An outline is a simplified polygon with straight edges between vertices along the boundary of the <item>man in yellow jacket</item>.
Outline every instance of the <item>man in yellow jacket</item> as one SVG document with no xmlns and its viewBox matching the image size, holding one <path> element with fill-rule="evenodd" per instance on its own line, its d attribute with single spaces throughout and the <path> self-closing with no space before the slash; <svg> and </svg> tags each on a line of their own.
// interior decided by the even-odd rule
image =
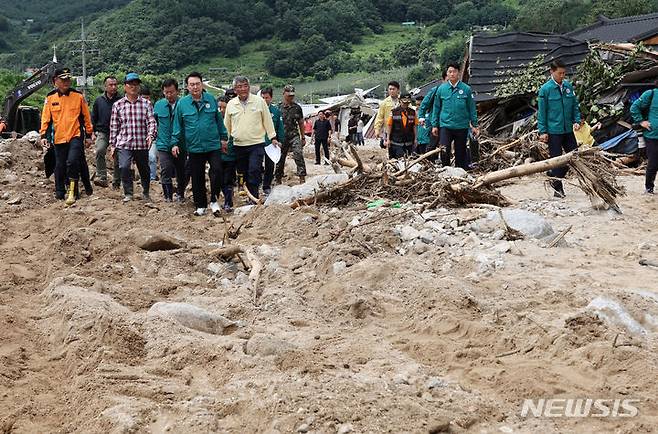
<svg viewBox="0 0 658 434">
<path fill-rule="evenodd" d="M 380 145 L 382 148 L 386 147 L 385 144 L 387 138 L 385 137 L 387 129 L 385 124 L 391 115 L 393 109 L 399 106 L 400 84 L 396 81 L 389 82 L 387 87 L 388 95 L 380 104 L 374 123 L 374 129 L 375 133 L 380 139 Z M 391 157 L 389 148 L 389 157 Z"/>
<path fill-rule="evenodd" d="M 83 130 L 85 132 L 87 145 L 91 144 L 93 140 L 93 129 L 89 109 L 83 95 L 75 89 L 71 89 L 71 71 L 67 68 L 62 68 L 55 71 L 54 84 L 56 88 L 47 95 L 42 114 L 40 131 L 41 143 L 44 148 L 54 145 L 55 157 L 55 195 L 57 199 L 64 200 L 66 195 L 66 205 L 72 205 L 76 199 L 81 169 L 81 161 L 84 154 L 83 141 Z M 65 193 L 65 185 L 67 177 L 70 182 L 68 194 Z M 49 143 L 48 136 L 50 127 L 52 130 L 52 143 Z M 82 127 L 81 120 L 85 123 Z"/>
<path fill-rule="evenodd" d="M 233 86 L 238 96 L 230 100 L 226 107 L 226 115 L 224 122 L 229 135 L 233 140 L 236 162 L 237 172 L 245 175 L 247 189 L 252 196 L 257 199 L 259 198 L 259 190 L 263 175 L 263 164 L 265 153 L 265 147 L 266 137 L 271 138 L 271 143 L 275 146 L 280 146 L 277 135 L 269 108 L 264 99 L 251 93 L 249 79 L 244 76 L 236 76 L 233 82 Z"/>
</svg>

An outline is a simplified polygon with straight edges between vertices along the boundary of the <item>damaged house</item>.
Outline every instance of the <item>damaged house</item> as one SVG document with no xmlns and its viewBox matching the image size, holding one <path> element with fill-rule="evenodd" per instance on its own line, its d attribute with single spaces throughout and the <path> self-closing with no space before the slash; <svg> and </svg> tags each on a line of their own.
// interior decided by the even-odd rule
<svg viewBox="0 0 658 434">
<path fill-rule="evenodd" d="M 568 75 L 578 89 L 588 89 L 579 93 L 583 118 L 586 122 L 584 133 L 578 135 L 579 142 L 586 145 L 597 144 L 601 149 L 618 154 L 634 154 L 643 143 L 633 127 L 629 111 L 630 106 L 643 91 L 653 87 L 658 75 L 658 52 L 652 49 L 658 30 L 658 13 L 615 20 L 607 19 L 565 35 L 515 32 L 496 35 L 480 34 L 471 37 L 463 60 L 463 78 L 474 90 L 483 129 L 488 137 L 516 137 L 535 128 L 536 90 L 547 79 L 550 62 L 558 58 L 567 65 Z"/>
</svg>

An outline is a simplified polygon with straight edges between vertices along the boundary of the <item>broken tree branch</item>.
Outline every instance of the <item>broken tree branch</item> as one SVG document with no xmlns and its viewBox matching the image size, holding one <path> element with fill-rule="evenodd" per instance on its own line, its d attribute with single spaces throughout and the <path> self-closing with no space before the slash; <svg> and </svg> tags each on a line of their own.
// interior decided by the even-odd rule
<svg viewBox="0 0 658 434">
<path fill-rule="evenodd" d="M 249 260 L 251 267 L 251 271 L 249 275 L 250 286 L 254 293 L 254 304 L 258 306 L 258 301 L 261 294 L 260 294 L 259 290 L 260 276 L 263 268 L 262 264 L 254 252 L 248 249 L 247 254 L 247 259 Z"/>
<path fill-rule="evenodd" d="M 228 260 L 237 255 L 241 253 L 244 253 L 244 249 L 239 246 L 235 245 L 228 245 L 221 248 L 215 249 L 210 252 L 210 255 L 217 256 L 224 260 Z"/>
<path fill-rule="evenodd" d="M 572 225 L 569 225 L 567 228 L 562 231 L 549 243 L 547 247 L 551 248 L 557 246 L 557 245 L 566 235 L 572 228 Z"/>
<path fill-rule="evenodd" d="M 412 167 L 422 161 L 432 156 L 440 153 L 441 149 L 439 146 L 435 149 L 430 151 L 423 154 L 408 164 L 401 170 L 392 174 L 393 177 L 398 177 L 405 173 Z"/>
<path fill-rule="evenodd" d="M 243 187 L 243 189 L 249 199 L 256 205 L 261 205 L 262 203 L 262 201 L 258 198 L 254 197 L 248 189 L 246 185 L 246 183 Z"/>
</svg>

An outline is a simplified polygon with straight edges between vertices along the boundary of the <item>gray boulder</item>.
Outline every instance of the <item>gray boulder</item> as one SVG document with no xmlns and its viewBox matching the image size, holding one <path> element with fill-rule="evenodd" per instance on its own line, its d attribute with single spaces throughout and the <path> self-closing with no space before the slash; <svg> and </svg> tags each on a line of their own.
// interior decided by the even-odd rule
<svg viewBox="0 0 658 434">
<path fill-rule="evenodd" d="M 194 330 L 217 335 L 229 334 L 239 324 L 220 315 L 215 314 L 196 306 L 187 303 L 169 302 L 157 302 L 151 307 L 147 313 L 147 317 L 157 317 L 171 319 L 183 326 Z"/>
<path fill-rule="evenodd" d="M 540 215 L 521 209 L 506 209 L 502 211 L 505 222 L 512 228 L 522 233 L 526 236 L 540 239 L 545 237 L 554 233 L 553 229 L 549 222 Z M 488 213 L 486 219 L 497 223 L 502 226 L 499 213 L 493 211 Z"/>
</svg>

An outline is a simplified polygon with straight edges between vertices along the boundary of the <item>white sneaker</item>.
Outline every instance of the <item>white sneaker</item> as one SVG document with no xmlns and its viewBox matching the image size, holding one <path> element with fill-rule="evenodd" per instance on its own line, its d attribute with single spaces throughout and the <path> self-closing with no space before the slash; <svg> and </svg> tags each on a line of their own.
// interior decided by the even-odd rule
<svg viewBox="0 0 658 434">
<path fill-rule="evenodd" d="M 213 215 L 217 216 L 220 215 L 221 211 L 219 204 L 216 202 L 211 202 L 210 204 L 210 208 L 213 214 Z"/>
<path fill-rule="evenodd" d="M 205 215 L 206 209 L 207 208 L 197 208 L 194 213 L 195 216 L 201 216 Z"/>
</svg>

